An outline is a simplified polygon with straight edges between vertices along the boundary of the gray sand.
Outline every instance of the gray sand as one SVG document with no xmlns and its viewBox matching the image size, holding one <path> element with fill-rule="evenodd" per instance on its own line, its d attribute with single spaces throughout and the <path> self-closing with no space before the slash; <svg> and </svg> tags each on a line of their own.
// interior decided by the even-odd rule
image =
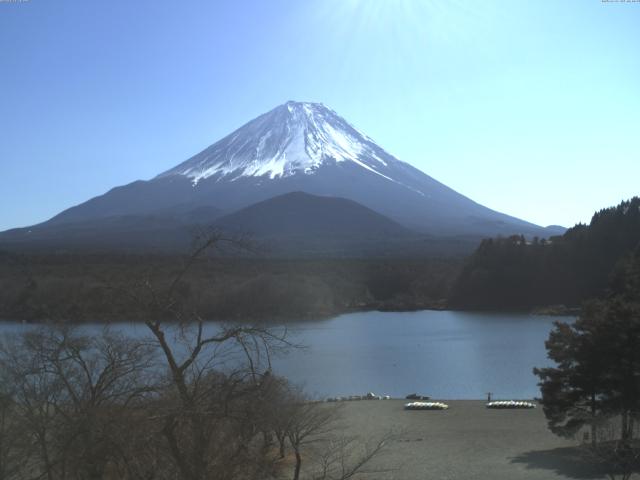
<svg viewBox="0 0 640 480">
<path fill-rule="evenodd" d="M 374 439 L 389 431 L 399 432 L 398 438 L 388 444 L 385 454 L 376 460 L 375 466 L 398 469 L 390 472 L 364 476 L 369 479 L 478 479 L 501 480 L 514 479 L 547 480 L 573 478 L 601 479 L 606 477 L 598 475 L 578 456 L 577 441 L 563 440 L 548 431 L 541 407 L 531 410 L 488 410 L 483 401 L 446 401 L 451 409 L 444 411 L 404 411 L 404 400 L 344 402 L 342 417 L 348 429 L 348 433 Z"/>
</svg>

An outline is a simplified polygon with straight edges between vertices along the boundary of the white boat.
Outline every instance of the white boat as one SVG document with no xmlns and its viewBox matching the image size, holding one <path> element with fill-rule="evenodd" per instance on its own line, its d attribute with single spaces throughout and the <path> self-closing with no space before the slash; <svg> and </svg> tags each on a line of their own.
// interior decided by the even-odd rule
<svg viewBox="0 0 640 480">
<path fill-rule="evenodd" d="M 507 400 L 509 401 L 493 401 L 486 404 L 486 407 L 492 409 L 529 409 L 536 408 L 535 404 L 531 402 L 521 401 Z"/>
<path fill-rule="evenodd" d="M 412 402 L 405 404 L 404 408 L 407 410 L 445 410 L 449 408 L 447 404 L 440 402 Z"/>
</svg>

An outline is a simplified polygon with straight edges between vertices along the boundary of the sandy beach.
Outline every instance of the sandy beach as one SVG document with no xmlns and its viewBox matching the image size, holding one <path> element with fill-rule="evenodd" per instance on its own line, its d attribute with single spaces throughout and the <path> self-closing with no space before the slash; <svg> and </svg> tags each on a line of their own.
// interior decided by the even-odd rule
<svg viewBox="0 0 640 480">
<path fill-rule="evenodd" d="M 405 400 L 343 402 L 342 416 L 349 433 L 374 440 L 390 430 L 399 434 L 388 446 L 384 454 L 375 461 L 375 466 L 394 470 L 364 476 L 369 479 L 439 480 L 470 479 L 513 480 L 546 480 L 576 478 L 597 479 L 605 477 L 598 474 L 579 457 L 578 442 L 559 438 L 548 431 L 542 409 L 520 410 L 486 410 L 484 401 L 445 401 L 451 408 L 443 411 L 404 411 Z"/>
</svg>

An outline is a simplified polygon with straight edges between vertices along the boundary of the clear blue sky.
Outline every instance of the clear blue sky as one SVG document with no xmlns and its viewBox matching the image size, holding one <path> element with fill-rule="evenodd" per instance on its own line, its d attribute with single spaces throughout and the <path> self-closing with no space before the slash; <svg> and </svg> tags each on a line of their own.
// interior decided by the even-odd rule
<svg viewBox="0 0 640 480">
<path fill-rule="evenodd" d="M 258 0 L 254 1 L 2 0 L 0 10 L 0 230 L 36 223 L 119 184 L 150 178 L 186 159 L 252 118 L 290 99 L 324 102 L 396 156 L 484 205 L 541 224 L 570 224 L 589 220 L 593 211 L 640 193 L 640 3 L 587 0 L 486 1 L 392 0 Z"/>
</svg>

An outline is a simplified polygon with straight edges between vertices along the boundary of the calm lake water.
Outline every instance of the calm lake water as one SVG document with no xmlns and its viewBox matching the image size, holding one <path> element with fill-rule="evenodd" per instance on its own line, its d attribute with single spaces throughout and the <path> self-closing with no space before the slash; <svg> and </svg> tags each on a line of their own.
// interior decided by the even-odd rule
<svg viewBox="0 0 640 480">
<path fill-rule="evenodd" d="M 550 365 L 544 346 L 553 322 L 560 318 L 519 314 L 457 312 L 451 311 L 421 311 L 417 312 L 368 312 L 344 315 L 328 320 L 304 324 L 295 333 L 295 338 L 309 346 L 307 351 L 294 353 L 276 362 L 276 369 L 293 380 L 305 381 L 305 390 L 318 396 L 360 394 L 370 391 L 383 395 L 402 396 L 414 392 L 444 399 L 469 399 L 486 398 L 486 392 L 492 392 L 495 398 L 531 398 L 540 395 L 536 378 L 532 373 L 532 367 Z"/>
<path fill-rule="evenodd" d="M 554 320 L 572 321 L 571 317 L 561 318 L 508 313 L 482 313 L 443 311 L 422 311 L 418 312 L 366 312 L 342 315 L 331 319 L 297 324 L 289 329 L 291 339 L 308 347 L 274 360 L 274 371 L 303 386 L 308 393 L 316 397 L 361 394 L 371 391 L 380 395 L 403 396 L 415 392 L 443 399 L 473 399 L 486 398 L 486 392 L 492 392 L 494 398 L 532 398 L 540 395 L 532 367 L 549 365 L 544 344 Z M 144 333 L 144 326 L 120 323 L 116 326 L 134 336 Z M 22 330 L 24 326 L 14 323 L 2 323 L 0 333 Z M 100 330 L 101 326 L 91 325 L 84 328 Z"/>
</svg>

